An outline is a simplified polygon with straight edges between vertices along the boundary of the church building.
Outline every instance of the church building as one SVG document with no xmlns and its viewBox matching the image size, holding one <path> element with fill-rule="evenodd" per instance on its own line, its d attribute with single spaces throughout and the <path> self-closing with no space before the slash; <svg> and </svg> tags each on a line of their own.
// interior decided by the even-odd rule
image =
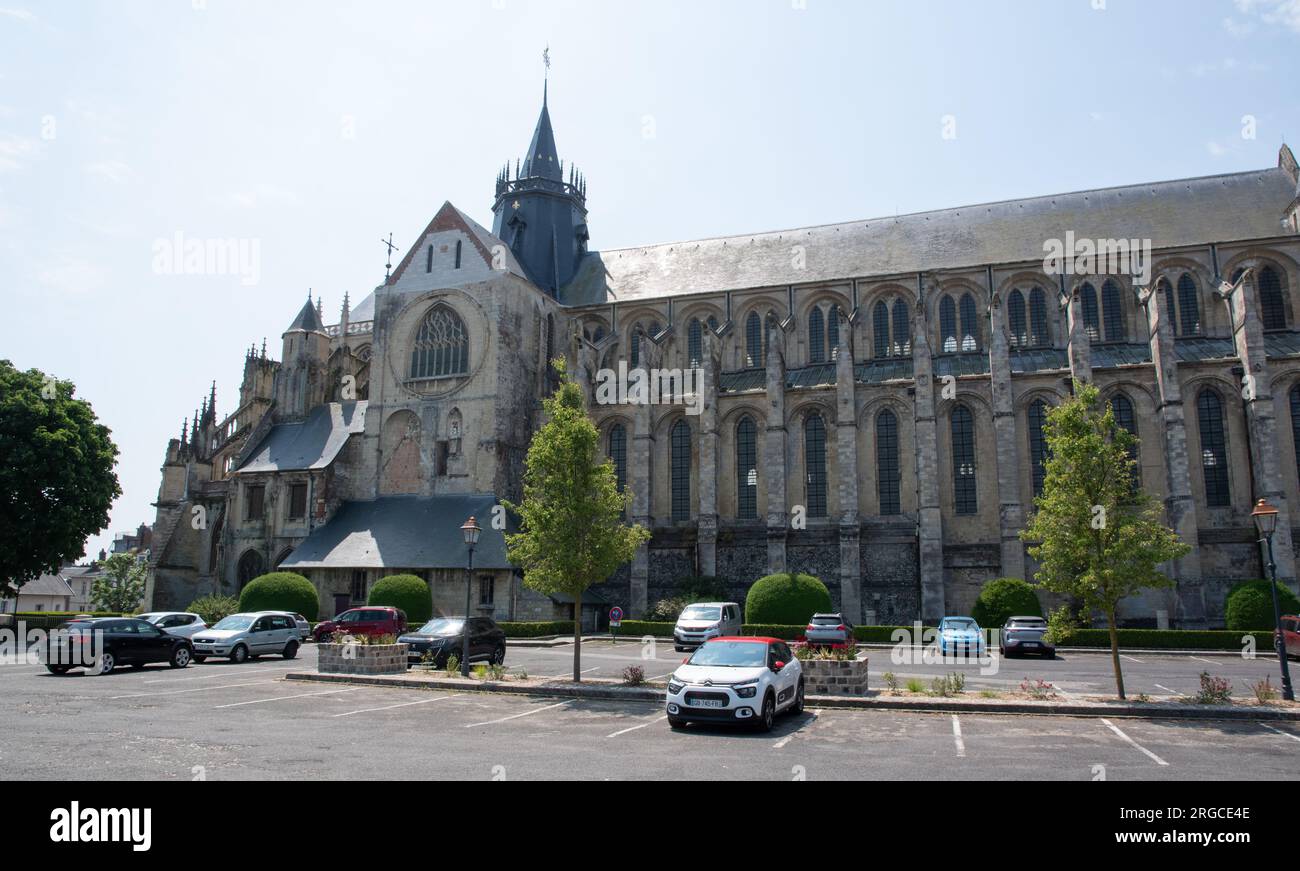
<svg viewBox="0 0 1300 871">
<path fill-rule="evenodd" d="M 614 603 L 638 617 L 690 575 L 717 576 L 739 602 L 754 579 L 775 571 L 803 571 L 821 578 L 853 624 L 900 624 L 969 612 L 983 582 L 1002 575 L 1032 579 L 1035 567 L 1018 535 L 1043 484 L 1045 414 L 1069 396 L 1075 380 L 1096 384 L 1120 423 L 1138 436 L 1141 486 L 1164 504 L 1168 522 L 1193 550 L 1167 569 L 1177 586 L 1124 603 L 1127 626 L 1222 627 L 1224 595 L 1232 583 L 1264 575 L 1250 509 L 1263 497 L 1281 510 L 1275 542 L 1279 577 L 1296 587 L 1296 558 L 1290 505 L 1300 503 L 1300 265 L 1300 169 L 1285 145 L 1275 168 L 1085 191 L 828 225 L 610 250 L 590 249 L 586 178 L 558 152 L 546 97 L 528 151 L 496 177 L 491 230 L 445 202 L 381 285 L 327 324 L 323 302 L 309 297 L 283 333 L 279 360 L 250 346 L 236 408 L 219 418 L 215 387 L 167 448 L 158 500 L 147 605 L 182 609 L 201 594 L 236 594 L 252 577 L 277 568 L 307 575 L 319 589 L 322 618 L 364 601 L 375 580 L 401 571 L 426 578 L 441 613 L 463 612 L 467 578 L 459 526 L 473 514 L 484 528 L 470 582 L 474 607 L 501 620 L 557 619 L 572 614 L 572 602 L 531 592 L 505 557 L 503 499 L 520 499 L 524 457 L 555 379 L 547 361 L 562 354 L 590 397 L 590 412 L 621 484 L 632 492 L 629 517 L 654 533 L 632 562 L 583 598 L 588 626 Z M 699 373 L 687 401 L 621 405 L 598 402 L 596 384 L 619 367 Z M 1069 256 L 1083 239 L 1098 253 L 1080 269 L 1048 269 L 1044 255 L 1057 242 Z M 1143 271 L 1101 269 L 1122 242 L 1147 252 Z"/>
</svg>

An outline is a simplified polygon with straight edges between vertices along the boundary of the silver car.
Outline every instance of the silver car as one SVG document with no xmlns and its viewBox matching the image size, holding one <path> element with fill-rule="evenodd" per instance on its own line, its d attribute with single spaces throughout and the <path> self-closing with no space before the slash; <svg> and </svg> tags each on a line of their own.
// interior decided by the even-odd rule
<svg viewBox="0 0 1300 871">
<path fill-rule="evenodd" d="M 172 636 L 190 637 L 207 628 L 206 622 L 197 614 L 186 612 L 150 612 L 136 615 Z"/>
<path fill-rule="evenodd" d="M 311 637 L 312 633 L 311 623 L 301 614 L 295 612 L 279 611 L 277 612 L 266 612 L 279 614 L 290 617 L 294 621 L 299 633 L 300 640 L 305 641 Z"/>
<path fill-rule="evenodd" d="M 742 628 L 741 606 L 734 602 L 703 602 L 688 605 L 681 613 L 674 628 L 674 647 L 676 651 L 692 650 L 712 638 L 736 635 L 740 635 Z"/>
<path fill-rule="evenodd" d="M 819 613 L 813 615 L 806 628 L 805 635 L 807 643 L 811 645 L 847 645 L 855 643 L 852 626 L 845 621 L 840 613 Z"/>
<path fill-rule="evenodd" d="M 230 615 L 192 638 L 195 662 L 202 662 L 209 657 L 224 657 L 235 663 L 241 663 L 252 657 L 264 655 L 279 655 L 286 659 L 292 659 L 297 655 L 301 642 L 300 631 L 293 617 L 287 612 L 265 611 Z"/>
</svg>

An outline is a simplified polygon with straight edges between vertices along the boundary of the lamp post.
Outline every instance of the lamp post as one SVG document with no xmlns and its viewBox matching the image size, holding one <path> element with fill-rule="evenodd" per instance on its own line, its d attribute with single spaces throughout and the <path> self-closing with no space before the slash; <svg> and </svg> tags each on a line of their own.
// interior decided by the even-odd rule
<svg viewBox="0 0 1300 871">
<path fill-rule="evenodd" d="M 470 629 L 471 585 L 473 558 L 474 550 L 478 540 L 481 529 L 475 518 L 471 516 L 461 528 L 467 549 L 466 588 L 464 622 L 462 632 L 461 676 L 465 677 L 469 675 Z"/>
<path fill-rule="evenodd" d="M 1283 699 L 1294 702 L 1294 694 L 1291 682 L 1284 638 L 1282 630 L 1280 604 L 1277 589 L 1276 568 L 1272 542 L 1278 516 L 1278 509 L 1261 498 L 1251 513 L 1262 541 L 1266 542 L 1270 586 L 1274 606 L 1275 624 L 1275 649 L 1280 663 Z"/>
</svg>

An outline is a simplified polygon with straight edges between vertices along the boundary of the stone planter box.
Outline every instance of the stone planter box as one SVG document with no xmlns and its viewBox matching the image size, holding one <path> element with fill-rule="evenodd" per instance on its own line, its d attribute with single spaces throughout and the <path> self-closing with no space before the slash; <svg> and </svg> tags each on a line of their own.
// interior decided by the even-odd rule
<svg viewBox="0 0 1300 871">
<path fill-rule="evenodd" d="M 322 643 L 318 645 L 318 673 L 366 675 L 382 675 L 405 674 L 407 670 L 408 645 L 404 644 L 374 645 Z"/>
<path fill-rule="evenodd" d="M 857 659 L 850 661 L 818 660 L 804 659 L 800 660 L 805 680 L 805 693 L 809 695 L 856 696 L 866 695 L 868 688 L 868 658 L 861 654 Z"/>
</svg>

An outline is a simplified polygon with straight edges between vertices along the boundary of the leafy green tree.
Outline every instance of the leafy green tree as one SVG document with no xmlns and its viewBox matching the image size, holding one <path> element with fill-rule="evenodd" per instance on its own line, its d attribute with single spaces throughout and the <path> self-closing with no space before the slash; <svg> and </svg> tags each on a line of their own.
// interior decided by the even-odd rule
<svg viewBox="0 0 1300 871">
<path fill-rule="evenodd" d="M 1042 616 L 1042 607 L 1035 588 L 1022 579 L 1005 577 L 993 579 L 985 583 L 970 614 L 981 627 L 986 629 L 999 628 L 1012 616 Z"/>
<path fill-rule="evenodd" d="M 111 502 L 122 493 L 114 469 L 118 452 L 108 429 L 99 423 L 88 401 L 73 398 L 74 385 L 32 369 L 22 373 L 7 360 L 0 360 L 0 596 L 15 596 L 21 586 L 45 572 L 55 573 L 60 566 L 82 556 L 86 539 L 108 525 Z"/>
<path fill-rule="evenodd" d="M 1164 522 L 1161 505 L 1133 484 L 1137 439 L 1117 424 L 1109 404 L 1101 403 L 1096 387 L 1075 382 L 1075 397 L 1049 412 L 1044 432 L 1049 453 L 1042 495 L 1035 499 L 1036 509 L 1021 537 L 1033 543 L 1028 552 L 1041 564 L 1037 576 L 1041 588 L 1074 597 L 1085 612 L 1101 611 L 1108 621 L 1113 668 L 1119 699 L 1126 698 L 1118 650 L 1117 603 L 1145 589 L 1171 587 L 1173 582 L 1156 569 L 1159 565 L 1181 557 L 1190 550 Z"/>
<path fill-rule="evenodd" d="M 97 610 L 126 613 L 134 612 L 146 593 L 147 565 L 133 554 L 120 553 L 111 555 L 102 563 L 103 575 L 94 580 L 91 591 L 91 600 Z"/>
<path fill-rule="evenodd" d="M 239 611 L 239 601 L 236 597 L 211 594 L 199 598 L 190 603 L 187 610 L 197 614 L 210 626 L 215 624 L 229 615 Z"/>
<path fill-rule="evenodd" d="M 581 681 L 581 594 L 592 584 L 605 580 L 621 565 L 631 560 L 637 548 L 650 538 L 646 528 L 623 522 L 631 496 L 630 492 L 619 493 L 613 463 L 600 455 L 598 431 L 587 415 L 581 388 L 566 376 L 563 356 L 552 362 L 561 379 L 557 389 L 542 402 L 547 421 L 533 436 L 525 461 L 523 504 L 505 504 L 520 517 L 520 533 L 507 536 L 508 558 L 525 571 L 523 584 L 546 595 L 567 594 L 574 599 L 574 642 L 573 681 Z"/>
</svg>

